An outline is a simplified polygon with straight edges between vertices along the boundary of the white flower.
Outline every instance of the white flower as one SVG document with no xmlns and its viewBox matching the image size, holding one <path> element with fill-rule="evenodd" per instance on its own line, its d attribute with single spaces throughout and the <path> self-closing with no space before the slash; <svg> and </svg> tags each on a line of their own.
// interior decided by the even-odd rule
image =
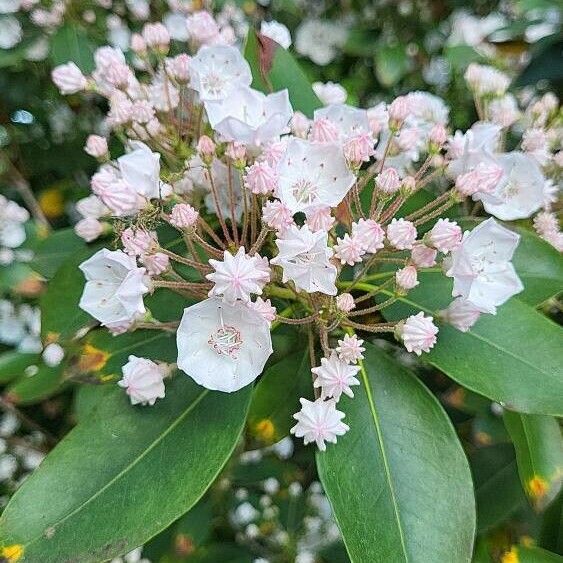
<svg viewBox="0 0 563 563">
<path fill-rule="evenodd" d="M 288 124 L 292 115 L 292 110 L 287 89 L 267 95 L 246 86 L 240 86 L 230 93 L 227 99 L 220 101 L 209 101 L 205 103 L 207 114 L 211 127 L 220 134 L 225 140 L 241 142 L 248 145 L 257 146 L 288 131 Z"/>
<path fill-rule="evenodd" d="M 172 39 L 179 41 L 187 41 L 189 38 L 189 34 L 185 15 L 178 12 L 167 12 L 163 18 L 163 22 L 167 29 Z"/>
<path fill-rule="evenodd" d="M 528 218 L 542 207 L 544 199 L 544 189 L 545 179 L 536 161 L 526 153 L 515 151 L 510 153 L 499 155 L 497 161 L 504 173 L 494 189 L 491 193 L 485 193 L 477 192 L 472 199 L 481 199 L 486 212 L 502 220 L 511 220 Z"/>
<path fill-rule="evenodd" d="M 368 115 L 366 110 L 356 108 L 342 103 L 340 104 L 333 104 L 323 108 L 315 110 L 314 115 L 314 120 L 325 119 L 334 125 L 338 129 L 340 141 L 363 132 L 367 132 L 371 131 L 369 122 Z"/>
<path fill-rule="evenodd" d="M 291 34 L 286 26 L 278 21 L 273 20 L 269 22 L 263 21 L 261 22 L 260 33 L 276 42 L 285 49 L 288 49 L 292 43 Z"/>
<path fill-rule="evenodd" d="M 305 399 L 301 397 L 300 402 L 302 406 L 301 410 L 292 416 L 297 420 L 297 424 L 291 428 L 290 432 L 299 438 L 303 437 L 305 445 L 315 441 L 318 448 L 322 451 L 326 450 L 325 440 L 331 443 L 336 443 L 337 437 L 345 434 L 350 428 L 341 420 L 345 417 L 344 413 L 336 409 L 336 402 L 333 400 L 324 401 L 320 398 L 313 402 Z"/>
<path fill-rule="evenodd" d="M 215 272 L 209 274 L 205 277 L 216 284 L 209 292 L 209 296 L 222 296 L 225 301 L 232 304 L 238 299 L 249 303 L 251 294 L 262 295 L 262 289 L 269 280 L 269 268 L 264 269 L 261 257 L 257 255 L 251 256 L 247 255 L 244 247 L 240 247 L 235 256 L 224 250 L 224 261 L 210 259 L 209 264 L 214 268 Z"/>
<path fill-rule="evenodd" d="M 86 284 L 79 305 L 83 309 L 106 326 L 128 323 L 145 313 L 142 295 L 148 291 L 145 279 L 145 269 L 137 267 L 136 260 L 119 250 L 113 251 L 103 248 L 79 266 L 86 278 Z"/>
<path fill-rule="evenodd" d="M 160 365 L 148 359 L 130 355 L 126 364 L 122 367 L 123 377 L 118 383 L 119 386 L 124 388 L 132 404 L 154 405 L 156 398 L 165 398 L 165 387 L 163 378 L 167 371 L 166 366 Z"/>
<path fill-rule="evenodd" d="M 148 199 L 156 198 L 160 198 L 160 154 L 151 151 L 147 145 L 138 141 L 130 142 L 130 145 L 133 150 L 117 159 L 119 167 L 123 180 L 132 187 L 140 195 Z"/>
<path fill-rule="evenodd" d="M 249 384 L 260 375 L 267 360 L 273 352 L 269 324 L 261 314 L 249 308 L 243 302 L 237 302 L 231 305 L 218 298 L 210 298 L 185 309 L 177 333 L 178 367 L 201 385 L 209 389 L 227 392 L 233 392 Z"/>
<path fill-rule="evenodd" d="M 343 360 L 333 351 L 329 358 L 323 357 L 321 360 L 321 366 L 316 367 L 311 370 L 316 376 L 313 385 L 316 388 L 321 388 L 321 399 L 334 398 L 337 402 L 343 393 L 350 397 L 354 397 L 351 386 L 360 384 L 359 380 L 355 377 L 361 367 L 348 364 Z"/>
<path fill-rule="evenodd" d="M 355 177 L 348 168 L 343 154 L 338 146 L 330 144 L 316 144 L 293 137 L 289 142 L 285 153 L 277 169 L 278 175 L 278 198 L 294 213 L 301 211 L 308 211 L 320 206 L 326 206 L 335 207 L 342 201 L 355 182 Z"/>
<path fill-rule="evenodd" d="M 55 84 L 63 95 L 67 95 L 76 93 L 85 89 L 87 85 L 87 81 L 81 71 L 75 63 L 69 62 L 55 67 L 52 72 L 52 79 Z"/>
<path fill-rule="evenodd" d="M 229 97 L 239 87 L 250 86 L 252 79 L 250 67 L 239 51 L 234 47 L 222 45 L 201 47 L 195 57 L 191 60 L 190 69 L 191 80 L 189 85 L 198 92 L 202 101 L 223 100 Z"/>
<path fill-rule="evenodd" d="M 0 18 L 0 49 L 10 49 L 14 47 L 22 40 L 23 36 L 21 25 L 15 17 L 9 16 Z"/>
<path fill-rule="evenodd" d="M 16 203 L 0 195 L 0 247 L 17 248 L 26 240 L 26 233 L 24 224 L 29 218 L 29 214 L 27 210 Z"/>
<path fill-rule="evenodd" d="M 307 56 L 315 63 L 322 66 L 326 65 L 332 61 L 337 54 L 337 49 L 345 43 L 347 35 L 347 30 L 342 26 L 326 21 L 311 19 L 303 22 L 296 31 L 295 49 L 302 55 Z"/>
<path fill-rule="evenodd" d="M 466 232 L 460 246 L 452 252 L 450 266 L 446 274 L 454 278 L 453 297 L 461 296 L 481 312 L 495 314 L 497 306 L 501 305 L 514 295 L 523 290 L 523 286 L 510 261 L 519 242 L 520 236 L 497 223 L 494 219 L 490 218 L 479 225 L 470 232 Z"/>
<path fill-rule="evenodd" d="M 322 103 L 327 106 L 333 104 L 345 104 L 348 94 L 344 87 L 340 84 L 330 81 L 325 83 L 321 82 L 314 82 L 312 86 L 315 93 Z"/>
<path fill-rule="evenodd" d="M 337 269 L 329 260 L 334 252 L 327 246 L 328 234 L 324 231 L 312 232 L 308 226 L 298 227 L 292 224 L 276 241 L 279 252 L 277 256 L 271 260 L 271 264 L 280 265 L 283 269 L 283 283 L 292 280 L 298 288 L 310 293 L 319 292 L 331 295 L 336 295 L 337 291 L 335 284 Z"/>
</svg>

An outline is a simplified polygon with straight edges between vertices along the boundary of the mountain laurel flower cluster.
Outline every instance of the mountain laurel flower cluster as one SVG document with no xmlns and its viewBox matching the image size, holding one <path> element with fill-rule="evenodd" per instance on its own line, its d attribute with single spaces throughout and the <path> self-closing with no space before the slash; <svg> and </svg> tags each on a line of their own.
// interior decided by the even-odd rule
<svg viewBox="0 0 563 563">
<path fill-rule="evenodd" d="M 417 91 L 365 110 L 346 105 L 339 84 L 316 85 L 315 90 L 327 105 L 308 115 L 294 110 L 287 90 L 264 93 L 252 88 L 252 69 L 228 35 L 222 35 L 213 17 L 205 12 L 191 15 L 186 23 L 193 52 L 168 56 L 170 36 L 162 24 L 146 24 L 141 35 L 131 38 L 136 60 L 134 69 L 116 47 L 101 47 L 95 53 L 95 70 L 87 77 L 71 62 L 54 69 L 53 80 L 63 94 L 91 91 L 107 99 L 106 137 L 90 136 L 84 150 L 100 163 L 91 180 L 92 194 L 78 202 L 77 234 L 89 242 L 113 232 L 119 248 L 102 248 L 80 266 L 87 282 L 79 305 L 115 335 L 141 328 L 176 332 L 178 357 L 174 367 L 130 355 L 120 382 L 134 404 L 153 404 L 165 394 L 165 379 L 176 368 L 207 389 L 232 393 L 258 379 L 274 350 L 272 335 L 282 325 L 292 325 L 309 347 L 312 398 L 303 398 L 291 432 L 323 450 L 349 429 L 343 421 L 347 403 L 365 379 L 362 364 L 365 339 L 386 333 L 417 355 L 430 352 L 440 338 L 439 323 L 448 323 L 465 332 L 484 314 L 491 314 L 524 288 L 511 262 L 520 237 L 512 228 L 500 222 L 532 218 L 539 235 L 561 250 L 562 236 L 552 210 L 562 163 L 558 100 L 547 94 L 522 109 L 508 90 L 509 78 L 496 69 L 470 65 L 466 75 L 480 119 L 465 132 L 449 130 L 447 105 L 433 94 Z M 408 294 L 426 289 L 437 276 L 446 276 L 453 287 L 451 304 L 444 310 L 407 310 Z M 144 297 L 157 292 L 175 292 L 186 300 L 181 319 L 160 321 L 158 309 L 145 307 Z M 110 135 L 124 142 L 125 153 L 114 159 L 110 153 Z M 298 36 L 298 48 L 320 64 L 327 62 Z M 288 45 L 282 30 L 266 26 L 272 40 Z M 2 233 L 8 247 L 19 229 L 15 223 Z M 480 222 L 477 212 L 483 210 L 492 217 Z M 506 142 L 519 134 L 520 142 Z"/>
</svg>

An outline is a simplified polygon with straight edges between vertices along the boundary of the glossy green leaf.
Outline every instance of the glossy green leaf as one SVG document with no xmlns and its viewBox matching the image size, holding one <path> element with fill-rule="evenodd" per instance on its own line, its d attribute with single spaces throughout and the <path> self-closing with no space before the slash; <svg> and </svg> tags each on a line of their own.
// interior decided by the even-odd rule
<svg viewBox="0 0 563 563">
<path fill-rule="evenodd" d="M 83 239 L 77 236 L 72 228 L 66 228 L 51 233 L 42 241 L 37 245 L 31 265 L 34 270 L 43 276 L 48 279 L 52 278 L 62 263 L 75 253 L 87 248 L 87 246 Z"/>
<path fill-rule="evenodd" d="M 91 73 L 94 69 L 94 64 L 93 55 L 94 47 L 91 43 L 87 33 L 75 25 L 67 24 L 58 29 L 51 39 L 51 50 L 50 57 L 54 66 L 72 61 L 85 73 Z"/>
<path fill-rule="evenodd" d="M 23 353 L 15 351 L 8 351 L 0 353 L 0 384 L 4 384 L 24 375 L 24 372 L 27 367 L 39 361 L 39 354 Z"/>
<path fill-rule="evenodd" d="M 474 480 L 477 509 L 477 531 L 481 534 L 506 519 L 519 508 L 527 503 L 518 476 L 517 467 L 514 450 L 511 444 L 499 444 L 497 445 L 480 448 L 473 452 L 469 459 Z"/>
<path fill-rule="evenodd" d="M 468 464 L 451 422 L 433 395 L 410 372 L 373 345 L 366 343 L 365 359 L 360 375 L 361 387 L 354 387 L 354 399 L 343 397 L 338 406 L 346 415 L 345 421 L 350 427 L 349 433 L 338 439 L 337 445 L 328 445 L 326 452 L 317 452 L 317 462 L 320 478 L 331 503 L 351 560 L 360 563 L 371 561 L 426 563 L 430 561 L 467 562 L 471 557 L 475 524 L 475 510 L 471 477 Z"/>
<path fill-rule="evenodd" d="M 513 298 L 498 309 L 496 315 L 483 315 L 469 332 L 463 333 L 450 326 L 441 324 L 437 344 L 424 358 L 462 385 L 474 391 L 501 403 L 513 410 L 528 413 L 563 415 L 563 333 L 557 325 L 518 299 Z M 451 281 L 439 273 L 428 273 L 420 276 L 420 285 L 396 303 L 384 310 L 385 317 L 391 320 L 401 319 L 410 314 L 420 311 L 433 315 L 451 302 Z"/>
<path fill-rule="evenodd" d="M 64 384 L 64 364 L 53 367 L 46 366 L 42 361 L 37 363 L 36 369 L 30 374 L 25 374 L 9 385 L 5 392 L 10 401 L 16 404 L 23 405 L 27 405 L 36 403 L 42 400 L 60 390 Z"/>
<path fill-rule="evenodd" d="M 65 561 L 98 562 L 118 556 L 147 541 L 169 525 L 196 503 L 216 477 L 231 454 L 241 433 L 249 403 L 251 387 L 232 394 L 212 392 L 197 385 L 188 378 L 179 375 L 167 383 L 166 398 L 157 402 L 153 407 L 131 406 L 125 393 L 116 386 L 92 415 L 79 424 L 48 456 L 39 468 L 15 494 L 0 518 L 0 535 L 6 543 L 23 545 L 25 562 Z"/>
<path fill-rule="evenodd" d="M 541 510 L 557 496 L 561 489 L 563 477 L 563 442 L 558 421 L 552 417 L 537 415 L 527 415 L 505 410 L 504 415 L 504 422 L 515 446 L 520 478 L 525 491 L 534 508 Z"/>
<path fill-rule="evenodd" d="M 316 96 L 306 75 L 290 53 L 267 38 L 259 37 L 255 31 L 251 29 L 247 35 L 244 54 L 251 68 L 253 77 L 252 87 L 266 93 L 277 91 L 287 88 L 293 109 L 300 111 L 309 117 L 313 116 L 314 110 L 323 106 Z"/>
<path fill-rule="evenodd" d="M 248 419 L 249 429 L 253 436 L 268 444 L 276 442 L 289 434 L 289 430 L 293 423 L 292 415 L 300 409 L 299 397 L 305 397 L 309 398 L 312 393 L 312 383 L 308 351 L 301 350 L 283 358 L 266 369 L 254 391 Z"/>
</svg>

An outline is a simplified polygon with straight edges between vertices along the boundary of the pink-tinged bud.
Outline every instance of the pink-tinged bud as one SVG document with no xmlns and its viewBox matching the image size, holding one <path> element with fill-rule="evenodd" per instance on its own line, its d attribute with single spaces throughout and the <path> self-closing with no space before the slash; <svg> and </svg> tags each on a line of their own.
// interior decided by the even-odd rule
<svg viewBox="0 0 563 563">
<path fill-rule="evenodd" d="M 413 245 L 416 240 L 417 234 L 417 230 L 413 223 L 402 218 L 399 219 L 393 218 L 387 229 L 387 238 L 390 244 L 399 250 L 412 249 Z"/>
<path fill-rule="evenodd" d="M 395 280 L 397 285 L 397 289 L 402 292 L 410 290 L 419 285 L 419 281 L 417 279 L 417 270 L 415 266 L 410 265 L 396 271 L 395 276 Z"/>
<path fill-rule="evenodd" d="M 525 131 L 522 138 L 522 149 L 527 152 L 543 151 L 547 149 L 548 145 L 548 140 L 546 132 L 541 128 L 531 128 Z"/>
<path fill-rule="evenodd" d="M 110 110 L 108 114 L 108 118 L 112 126 L 119 126 L 127 123 L 132 119 L 133 104 L 123 92 L 119 91 L 115 91 L 110 99 Z"/>
<path fill-rule="evenodd" d="M 293 216 L 289 208 L 284 205 L 280 200 L 271 200 L 266 202 L 262 210 L 262 219 L 265 224 L 279 233 L 283 233 L 288 227 L 294 224 Z"/>
<path fill-rule="evenodd" d="M 459 176 L 456 180 L 455 188 L 462 196 L 470 196 L 478 192 L 485 193 L 489 193 L 493 191 L 502 177 L 504 173 L 503 169 L 499 166 L 495 164 L 491 164 L 479 163 L 473 170 Z"/>
<path fill-rule="evenodd" d="M 330 207 L 318 207 L 313 210 L 306 212 L 306 222 L 311 231 L 315 232 L 319 231 L 323 231 L 327 232 L 331 229 L 335 222 L 335 218 L 331 215 L 331 211 Z"/>
<path fill-rule="evenodd" d="M 461 243 L 463 232 L 457 223 L 448 219 L 439 219 L 430 232 L 428 236 L 428 243 L 442 253 L 447 253 L 458 247 Z"/>
<path fill-rule="evenodd" d="M 534 228 L 539 235 L 543 237 L 547 237 L 552 236 L 559 231 L 559 222 L 555 213 L 543 211 L 534 216 L 533 223 Z"/>
<path fill-rule="evenodd" d="M 259 159 L 265 161 L 273 167 L 277 167 L 282 158 L 285 153 L 287 146 L 287 138 L 282 138 L 280 141 L 270 142 L 264 149 Z"/>
<path fill-rule="evenodd" d="M 170 36 L 166 27 L 161 23 L 146 23 L 142 30 L 142 35 L 148 47 L 151 48 L 156 49 L 162 52 L 167 52 L 170 44 Z"/>
<path fill-rule="evenodd" d="M 77 223 L 74 228 L 75 233 L 81 238 L 87 242 L 91 242 L 95 240 L 102 234 L 103 230 L 103 224 L 95 218 L 91 217 L 86 217 Z"/>
<path fill-rule="evenodd" d="M 291 120 L 291 130 L 294 135 L 301 138 L 306 139 L 309 129 L 311 125 L 311 121 L 303 113 L 296 111 L 293 116 Z"/>
<path fill-rule="evenodd" d="M 405 96 L 398 96 L 388 107 L 388 114 L 390 119 L 390 123 L 391 127 L 399 127 L 409 115 L 411 111 L 409 99 Z"/>
<path fill-rule="evenodd" d="M 128 183 L 123 180 L 117 180 L 110 185 L 109 188 L 97 194 L 105 205 L 109 208 L 114 215 L 121 216 L 131 215 L 139 211 L 140 207 L 140 197 Z"/>
<path fill-rule="evenodd" d="M 257 162 L 246 168 L 246 173 L 244 177 L 244 185 L 255 195 L 272 193 L 277 187 L 277 175 L 275 170 L 266 162 Z"/>
<path fill-rule="evenodd" d="M 85 152 L 91 156 L 96 158 L 103 159 L 108 156 L 108 149 L 107 140 L 103 137 L 96 135 L 89 135 L 87 139 L 86 144 L 84 148 Z"/>
<path fill-rule="evenodd" d="M 149 275 L 154 276 L 159 275 L 166 271 L 169 267 L 169 258 L 166 254 L 158 252 L 158 253 L 143 256 L 142 262 L 146 268 Z"/>
<path fill-rule="evenodd" d="M 270 323 L 274 321 L 276 317 L 277 312 L 275 307 L 271 303 L 270 299 L 264 300 L 260 297 L 257 297 L 255 302 L 251 302 L 247 303 L 247 306 L 260 314 L 266 321 Z"/>
<path fill-rule="evenodd" d="M 402 181 L 401 186 L 401 190 L 406 193 L 404 194 L 409 194 L 413 192 L 415 190 L 416 186 L 416 181 L 414 177 L 412 176 L 406 176 Z"/>
<path fill-rule="evenodd" d="M 445 128 L 442 124 L 435 124 L 430 131 L 429 136 L 429 141 L 436 147 L 440 147 L 446 143 L 447 137 L 447 132 Z"/>
<path fill-rule="evenodd" d="M 104 193 L 110 189 L 112 184 L 118 179 L 118 175 L 115 169 L 111 166 L 107 165 L 103 165 L 92 177 L 90 183 L 93 193 L 98 196 L 102 193 Z"/>
<path fill-rule="evenodd" d="M 167 69 L 169 73 L 171 73 L 176 80 L 181 83 L 184 83 L 188 81 L 190 77 L 189 72 L 190 63 L 191 59 L 187 54 L 183 53 L 178 55 L 172 59 L 167 60 Z"/>
<path fill-rule="evenodd" d="M 309 137 L 311 141 L 319 143 L 329 143 L 337 141 L 339 134 L 338 127 L 326 118 L 320 118 L 313 121 Z"/>
<path fill-rule="evenodd" d="M 147 231 L 142 229 L 136 229 L 129 227 L 122 232 L 121 236 L 121 240 L 125 252 L 131 256 L 142 256 L 152 251 L 157 245 L 156 233 Z"/>
<path fill-rule="evenodd" d="M 141 34 L 137 33 L 133 33 L 131 37 L 130 44 L 131 50 L 138 55 L 143 55 L 147 52 L 147 47 L 146 43 Z"/>
<path fill-rule="evenodd" d="M 356 235 L 350 236 L 347 232 L 343 238 L 337 238 L 337 243 L 334 247 L 334 257 L 340 260 L 341 264 L 346 264 L 353 265 L 362 261 L 362 257 L 365 253 L 364 247 L 360 238 Z"/>
<path fill-rule="evenodd" d="M 367 162 L 374 153 L 374 141 L 370 132 L 362 132 L 347 139 L 343 146 L 344 155 L 350 164 L 359 167 L 362 162 Z"/>
<path fill-rule="evenodd" d="M 360 240 L 363 250 L 368 253 L 375 254 L 380 249 L 384 247 L 385 232 L 379 223 L 371 219 L 359 219 L 357 223 L 352 223 L 352 233 L 354 237 Z"/>
<path fill-rule="evenodd" d="M 411 261 L 415 264 L 417 268 L 428 268 L 433 267 L 436 263 L 437 250 L 429 247 L 421 243 L 418 243 L 413 246 L 411 253 Z"/>
<path fill-rule="evenodd" d="M 460 297 L 453 301 L 445 310 L 440 311 L 440 315 L 441 319 L 461 331 L 466 332 L 476 323 L 481 313 L 471 304 L 462 298 Z"/>
<path fill-rule="evenodd" d="M 75 63 L 71 62 L 53 68 L 51 75 L 53 81 L 59 90 L 61 94 L 66 95 L 74 94 L 83 90 L 87 87 L 87 80 L 81 71 Z"/>
<path fill-rule="evenodd" d="M 336 304 L 338 309 L 343 312 L 349 312 L 356 307 L 355 302 L 353 296 L 349 293 L 342 293 L 336 297 Z"/>
<path fill-rule="evenodd" d="M 212 139 L 206 135 L 200 136 L 197 146 L 197 150 L 200 156 L 204 162 L 209 163 L 211 162 L 215 154 L 216 146 Z"/>
<path fill-rule="evenodd" d="M 246 147 L 243 143 L 237 142 L 232 142 L 228 144 L 225 153 L 227 157 L 234 161 L 237 167 L 244 166 L 246 159 Z"/>
<path fill-rule="evenodd" d="M 155 113 L 154 107 L 152 105 L 148 100 L 136 100 L 133 104 L 131 114 L 132 121 L 137 123 L 144 124 L 148 123 L 154 119 Z"/>
<path fill-rule="evenodd" d="M 172 208 L 169 220 L 171 224 L 180 229 L 185 229 L 193 227 L 197 222 L 199 214 L 190 204 L 177 204 Z"/>
<path fill-rule="evenodd" d="M 401 181 L 398 173 L 395 168 L 390 167 L 385 169 L 377 176 L 375 181 L 378 189 L 382 192 L 386 194 L 393 194 L 397 192 L 401 186 Z"/>
<path fill-rule="evenodd" d="M 438 329 L 433 323 L 433 317 L 427 317 L 421 312 L 416 315 L 408 317 L 406 321 L 397 325 L 397 335 L 402 339 L 407 351 L 412 352 L 420 356 L 422 352 L 429 352 L 436 342 L 437 338 Z"/>
<path fill-rule="evenodd" d="M 214 42 L 219 35 L 219 27 L 212 15 L 206 11 L 197 11 L 187 17 L 187 27 L 189 35 L 191 41 L 197 44 L 209 44 Z"/>
<path fill-rule="evenodd" d="M 132 76 L 132 72 L 130 68 L 124 63 L 119 63 L 112 65 L 105 69 L 103 78 L 113 86 L 120 89 L 124 89 L 128 87 Z"/>
</svg>

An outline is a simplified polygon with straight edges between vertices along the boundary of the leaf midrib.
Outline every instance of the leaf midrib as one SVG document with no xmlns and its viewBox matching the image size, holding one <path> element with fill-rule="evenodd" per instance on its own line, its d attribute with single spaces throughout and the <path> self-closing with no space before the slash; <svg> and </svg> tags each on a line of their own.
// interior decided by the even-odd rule
<svg viewBox="0 0 563 563">
<path fill-rule="evenodd" d="M 385 473 L 390 492 L 397 524 L 404 557 L 406 562 L 409 561 L 402 524 L 399 512 L 399 508 L 393 483 L 391 478 L 391 474 L 384 444 L 382 438 L 382 433 L 378 415 L 375 406 L 368 377 L 364 365 L 363 361 L 359 361 L 360 371 L 367 397 L 371 414 L 376 428 L 376 432 L 379 445 L 382 455 Z"/>
<path fill-rule="evenodd" d="M 125 467 L 94 494 L 84 501 L 78 507 L 56 522 L 49 526 L 55 528 L 63 523 L 71 517 L 75 515 L 109 488 L 136 465 L 166 437 L 201 401 L 209 392 L 206 388 L 199 396 L 194 399 L 187 409 L 180 414 L 175 421 L 171 423 L 167 429 L 163 432 L 146 448 Z M 43 537 L 43 533 L 30 540 L 24 547 L 28 547 L 32 545 Z"/>
</svg>

